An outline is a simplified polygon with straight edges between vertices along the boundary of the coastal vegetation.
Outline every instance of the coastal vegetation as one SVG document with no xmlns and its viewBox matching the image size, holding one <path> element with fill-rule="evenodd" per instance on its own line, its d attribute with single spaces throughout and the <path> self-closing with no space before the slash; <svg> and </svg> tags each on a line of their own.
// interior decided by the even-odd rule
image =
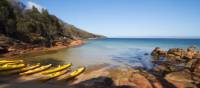
<svg viewBox="0 0 200 88">
<path fill-rule="evenodd" d="M 101 37 L 103 36 L 96 35 L 82 30 L 74 26 L 64 22 L 62 20 L 51 14 L 45 9 L 39 10 L 35 7 L 33 5 L 32 9 L 26 9 L 26 5 L 25 5 L 21 2 L 17 0 L 1 0 L 0 3 L 0 46 L 2 51 L 4 48 L 8 48 L 12 46 L 16 48 L 17 47 L 22 47 L 39 46 L 52 47 L 55 42 L 61 42 L 65 44 L 69 44 L 72 41 L 77 39 L 81 39 L 96 38 Z"/>
</svg>

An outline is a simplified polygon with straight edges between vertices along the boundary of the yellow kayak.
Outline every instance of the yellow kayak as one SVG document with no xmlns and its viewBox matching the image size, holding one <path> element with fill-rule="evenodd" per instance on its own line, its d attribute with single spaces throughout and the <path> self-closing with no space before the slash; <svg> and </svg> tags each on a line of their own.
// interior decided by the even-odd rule
<svg viewBox="0 0 200 88">
<path fill-rule="evenodd" d="M 65 80 L 68 79 L 73 78 L 79 75 L 83 72 L 85 71 L 85 67 L 80 67 L 80 68 L 74 71 L 68 75 L 62 78 Z"/>
<path fill-rule="evenodd" d="M 23 62 L 23 60 L 0 60 L 0 63 L 6 63 L 19 62 Z"/>
<path fill-rule="evenodd" d="M 25 68 L 19 69 L 22 71 L 26 71 L 34 69 L 40 66 L 40 63 L 37 63 L 37 64 L 30 66 L 29 66 Z"/>
<path fill-rule="evenodd" d="M 5 64 L 0 66 L 0 71 L 5 70 L 9 70 L 21 68 L 27 66 L 24 64 Z"/>
<path fill-rule="evenodd" d="M 0 60 L 0 65 L 8 64 L 9 63 L 13 63 L 14 65 L 14 63 L 18 64 L 19 63 L 23 63 L 25 61 L 21 60 Z"/>
<path fill-rule="evenodd" d="M 0 75 L 5 75 L 3 76 L 15 74 L 23 72 L 34 69 L 40 66 L 40 63 L 30 66 L 28 66 L 24 68 L 13 70 L 0 72 Z"/>
<path fill-rule="evenodd" d="M 48 74 L 46 75 L 42 75 L 44 76 L 40 78 L 40 80 L 44 80 L 43 81 L 52 79 L 62 75 L 66 73 L 68 70 L 62 70 L 64 71 L 60 71 Z"/>
<path fill-rule="evenodd" d="M 40 73 L 42 74 L 48 74 L 52 73 L 66 69 L 72 66 L 71 62 L 70 64 L 62 65 L 64 66 L 59 66 L 53 69 L 47 70 Z"/>
<path fill-rule="evenodd" d="M 42 66 L 38 68 L 24 72 L 25 73 L 20 73 L 20 75 L 28 75 L 33 74 L 39 72 L 40 72 L 49 68 L 53 65 L 51 64 L 43 66 Z"/>
</svg>

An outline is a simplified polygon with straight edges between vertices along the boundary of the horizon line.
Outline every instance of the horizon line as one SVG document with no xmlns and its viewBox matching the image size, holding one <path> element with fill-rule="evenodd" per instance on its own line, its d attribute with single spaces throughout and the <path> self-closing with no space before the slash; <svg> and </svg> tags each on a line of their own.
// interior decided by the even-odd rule
<svg viewBox="0 0 200 88">
<path fill-rule="evenodd" d="M 181 39 L 200 39 L 200 36 L 109 36 L 111 37 L 107 36 L 109 38 L 168 38 Z"/>
</svg>

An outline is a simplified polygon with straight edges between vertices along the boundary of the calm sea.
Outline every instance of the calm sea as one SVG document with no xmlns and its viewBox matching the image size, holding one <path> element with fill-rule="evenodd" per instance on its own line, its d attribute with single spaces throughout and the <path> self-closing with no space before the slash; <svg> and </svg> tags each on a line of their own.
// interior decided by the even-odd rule
<svg viewBox="0 0 200 88">
<path fill-rule="evenodd" d="M 124 65 L 134 67 L 139 67 L 150 68 L 154 65 L 151 62 L 151 58 L 150 54 L 152 50 L 156 47 L 160 47 L 165 50 L 176 47 L 179 48 L 183 48 L 185 49 L 193 45 L 195 45 L 200 48 L 200 39 L 172 39 L 152 38 L 108 38 L 106 39 L 101 39 L 86 41 L 88 42 L 84 45 L 67 49 L 60 50 L 55 52 L 47 52 L 34 55 L 27 55 L 25 56 L 29 61 L 36 62 L 46 63 L 63 64 L 71 62 L 72 63 L 76 66 L 80 66 L 84 65 L 85 66 L 99 64 L 106 63 L 116 65 Z M 148 53 L 148 56 L 143 54 Z"/>
</svg>

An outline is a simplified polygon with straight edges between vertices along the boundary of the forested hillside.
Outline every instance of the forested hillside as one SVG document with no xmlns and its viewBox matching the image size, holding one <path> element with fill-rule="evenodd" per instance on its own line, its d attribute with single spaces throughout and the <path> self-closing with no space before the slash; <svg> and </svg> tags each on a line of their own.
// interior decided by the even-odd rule
<svg viewBox="0 0 200 88">
<path fill-rule="evenodd" d="M 25 9 L 26 6 L 22 3 L 16 0 L 0 0 L 0 45 L 3 46 L 13 45 L 20 42 L 36 45 L 51 47 L 53 42 L 56 41 L 63 41 L 66 43 L 70 42 L 71 40 L 78 39 L 84 39 L 101 37 L 102 36 L 92 34 L 82 30 L 74 26 L 64 22 L 58 18 L 54 15 L 50 14 L 46 9 L 42 9 L 42 11 L 39 11 L 36 7 L 32 7 L 32 9 Z"/>
</svg>

